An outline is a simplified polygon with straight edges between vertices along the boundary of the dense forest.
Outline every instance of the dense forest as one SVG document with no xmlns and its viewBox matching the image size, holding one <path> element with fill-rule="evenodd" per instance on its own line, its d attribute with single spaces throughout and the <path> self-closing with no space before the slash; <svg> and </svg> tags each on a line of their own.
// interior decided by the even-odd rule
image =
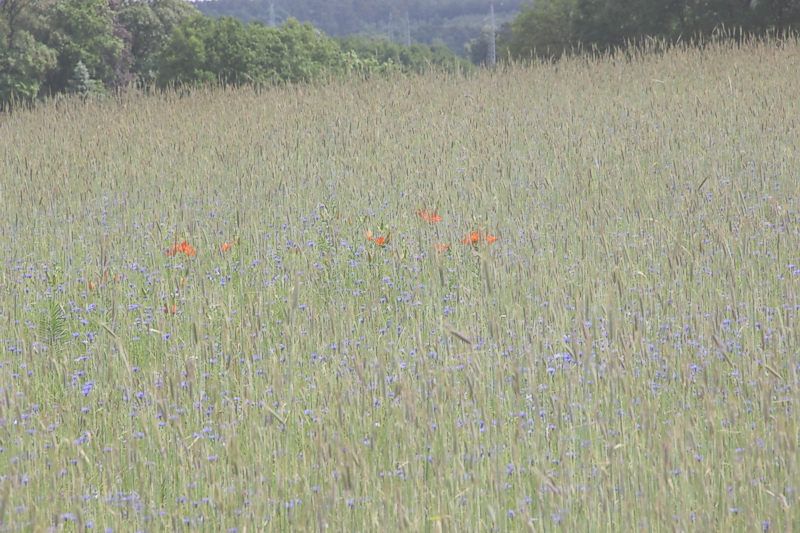
<svg viewBox="0 0 800 533">
<path fill-rule="evenodd" d="M 73 92 L 85 97 L 134 88 L 168 87 L 190 84 L 255 84 L 308 82 L 321 76 L 382 75 L 390 72 L 417 73 L 433 67 L 461 73 L 487 61 L 490 41 L 486 17 L 489 3 L 475 0 L 324 0 L 295 0 L 289 7 L 266 0 L 214 0 L 194 5 L 184 0 L 0 0 L 0 111 L 9 109 L 13 102 L 31 103 L 42 98 Z M 696 43 L 707 37 L 728 38 L 786 32 L 800 27 L 800 0 L 540 0 L 535 4 L 497 3 L 496 60 L 555 59 L 567 52 L 611 50 L 652 39 L 665 43 Z M 449 21 L 460 21 L 447 39 L 432 29 Z M 230 14 L 210 11 L 229 6 Z M 466 55 L 469 61 L 456 55 L 454 49 Z M 503 13 L 514 16 L 502 23 Z M 390 14 L 392 26 L 385 26 Z"/>
<path fill-rule="evenodd" d="M 694 42 L 711 37 L 722 38 L 739 38 L 750 35 L 781 34 L 800 29 L 800 0 L 538 0 L 535 5 L 523 4 L 520 13 L 509 23 L 503 25 L 497 35 L 497 54 L 499 58 L 558 57 L 566 51 L 583 50 L 607 50 L 639 43 L 647 37 L 666 42 Z"/>
<path fill-rule="evenodd" d="M 87 97 L 130 88 L 164 87 L 200 83 L 249 84 L 308 82 L 321 75 L 371 75 L 389 72 L 420 72 L 431 65 L 454 71 L 470 66 L 444 46 L 406 46 L 396 43 L 380 43 L 357 38 L 341 42 L 327 36 L 311 25 L 289 18 L 275 28 L 253 20 L 248 25 L 233 17 L 210 18 L 199 13 L 193 4 L 183 0 L 60 0 L 47 3 L 34 0 L 0 0 L 0 111 L 10 108 L 12 102 L 31 102 L 39 98 L 74 92 Z"/>
</svg>

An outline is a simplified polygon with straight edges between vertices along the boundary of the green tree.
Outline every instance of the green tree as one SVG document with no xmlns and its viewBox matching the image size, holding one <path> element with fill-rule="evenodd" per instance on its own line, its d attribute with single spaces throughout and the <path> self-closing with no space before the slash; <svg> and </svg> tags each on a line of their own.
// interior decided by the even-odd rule
<svg viewBox="0 0 800 533">
<path fill-rule="evenodd" d="M 800 0 L 656 0 L 538 0 L 534 6 L 523 4 L 520 14 L 512 21 L 509 34 L 498 42 L 498 57 L 503 57 L 504 49 L 512 58 L 538 57 L 557 57 L 566 50 L 579 47 L 605 50 L 637 42 L 646 36 L 670 40 L 674 40 L 681 36 L 688 39 L 700 36 L 710 36 L 721 30 L 758 34 L 777 30 L 800 29 Z"/>
<path fill-rule="evenodd" d="M 368 39 L 356 36 L 337 38 L 341 51 L 351 51 L 361 58 L 374 58 L 380 66 L 394 65 L 397 69 L 407 72 L 423 73 L 433 66 L 445 70 L 453 72 L 458 68 L 465 70 L 470 69 L 470 63 L 454 53 L 446 46 L 442 44 L 431 46 L 416 44 L 408 46 L 390 42 L 385 39 Z"/>
<path fill-rule="evenodd" d="M 114 14 L 106 0 L 58 0 L 49 10 L 51 32 L 48 45 L 57 52 L 57 66 L 47 77 L 48 89 L 52 92 L 65 91 L 78 63 L 82 61 L 92 78 L 98 80 L 107 87 L 119 86 L 127 74 L 119 64 L 124 58 L 125 43 L 116 26 Z"/>
<path fill-rule="evenodd" d="M 227 84 L 310 81 L 324 72 L 340 72 L 344 69 L 346 62 L 337 43 L 308 24 L 299 24 L 295 19 L 289 19 L 279 28 L 272 28 L 256 22 L 245 26 L 237 19 L 226 17 L 214 20 L 199 15 L 186 20 L 175 30 L 161 57 L 157 79 L 158 85 L 162 87 L 173 83 L 188 84 L 218 82 Z"/>
<path fill-rule="evenodd" d="M 103 88 L 96 80 L 91 79 L 88 70 L 85 66 L 82 61 L 79 61 L 74 70 L 73 75 L 69 81 L 68 88 L 69 92 L 77 94 L 85 98 L 94 95 L 101 93 Z"/>
<path fill-rule="evenodd" d="M 240 81 L 246 81 L 257 83 L 279 82 L 284 80 L 284 72 L 288 70 L 288 50 L 280 35 L 281 31 L 277 28 L 269 27 L 259 22 L 251 22 L 247 27 L 247 33 L 248 45 L 251 51 L 251 60 L 249 70 L 246 76 L 239 76 Z"/>
<path fill-rule="evenodd" d="M 252 34 L 239 20 L 229 17 L 222 17 L 211 26 L 212 30 L 211 37 L 205 42 L 207 68 L 214 73 L 217 78 L 225 83 L 240 84 L 248 81 L 248 77 L 253 78 L 256 61 L 256 57 L 253 39 L 247 34 Z"/>
<path fill-rule="evenodd" d="M 565 50 L 571 49 L 575 44 L 573 37 L 573 27 L 577 14 L 577 0 L 540 0 L 535 6 L 522 4 L 520 14 L 510 22 L 510 31 L 502 32 L 497 41 L 497 58 L 501 59 L 509 56 L 514 59 L 529 59 L 535 56 L 550 58 L 561 56 Z"/>
<path fill-rule="evenodd" d="M 164 87 L 172 83 L 187 84 L 209 83 L 214 81 L 216 77 L 214 72 L 207 70 L 205 44 L 210 38 L 214 21 L 201 15 L 197 15 L 186 20 L 175 29 L 161 56 L 157 76 L 157 85 Z"/>
<path fill-rule="evenodd" d="M 670 36 L 678 24 L 680 8 L 685 4 L 682 0 L 578 0 L 575 6 L 571 24 L 571 41 L 584 43 L 603 50 L 612 47 L 621 47 L 630 42 L 634 42 L 645 36 Z"/>
<path fill-rule="evenodd" d="M 716 29 L 726 28 L 731 29 L 745 27 L 750 31 L 761 24 L 751 18 L 754 14 L 750 3 L 738 0 L 684 0 L 680 14 L 681 23 L 679 28 L 687 35 L 701 35 L 710 36 Z"/>
<path fill-rule="evenodd" d="M 480 37 L 476 39 L 472 39 L 465 47 L 465 51 L 467 56 L 474 65 L 484 65 L 486 61 L 489 48 L 489 36 L 486 31 L 482 31 Z"/>
<path fill-rule="evenodd" d="M 762 32 L 769 30 L 783 31 L 788 30 L 800 31 L 800 1 L 796 0 L 759 0 L 754 7 L 754 18 L 760 22 L 761 26 L 758 30 Z"/>
<path fill-rule="evenodd" d="M 335 41 L 329 38 L 322 32 L 316 29 L 309 23 L 300 24 L 296 19 L 290 18 L 282 24 L 279 35 L 282 44 L 285 48 L 285 52 L 279 73 L 282 80 L 291 82 L 308 81 L 315 78 L 324 71 L 337 72 L 341 71 L 341 50 Z"/>
<path fill-rule="evenodd" d="M 117 12 L 117 20 L 127 31 L 131 36 L 131 73 L 143 84 L 148 85 L 154 83 L 158 67 L 160 56 L 167 44 L 175 28 L 188 18 L 198 13 L 194 6 L 185 0 L 128 0 L 121 4 Z"/>
<path fill-rule="evenodd" d="M 36 40 L 30 30 L 35 30 L 37 25 L 36 14 L 32 12 L 33 2 L 29 0 L 4 0 L 0 5 L 0 111 L 8 108 L 13 100 L 30 100 L 36 97 L 48 71 L 55 66 L 56 58 L 54 51 Z"/>
<path fill-rule="evenodd" d="M 2 31 L 6 41 L 6 46 L 11 48 L 16 32 L 24 29 L 24 25 L 29 15 L 30 8 L 34 0 L 5 0 L 0 3 L 0 17 L 2 17 Z"/>
<path fill-rule="evenodd" d="M 28 31 L 18 30 L 14 35 L 13 40 L 2 39 L 0 43 L 0 110 L 7 109 L 13 100 L 31 100 L 37 96 L 47 72 L 56 65 L 56 56 L 53 50 L 36 41 Z"/>
</svg>

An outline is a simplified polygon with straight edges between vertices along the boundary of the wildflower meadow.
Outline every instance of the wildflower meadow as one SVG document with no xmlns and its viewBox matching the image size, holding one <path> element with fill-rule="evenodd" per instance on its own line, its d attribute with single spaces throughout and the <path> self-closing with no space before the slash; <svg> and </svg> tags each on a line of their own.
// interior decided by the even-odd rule
<svg viewBox="0 0 800 533">
<path fill-rule="evenodd" d="M 791 531 L 799 521 L 798 400 L 800 258 L 798 216 L 800 197 L 800 43 L 794 39 L 671 47 L 470 72 L 327 81 L 270 88 L 204 89 L 54 102 L 0 116 L 0 530 L 12 531 Z"/>
</svg>

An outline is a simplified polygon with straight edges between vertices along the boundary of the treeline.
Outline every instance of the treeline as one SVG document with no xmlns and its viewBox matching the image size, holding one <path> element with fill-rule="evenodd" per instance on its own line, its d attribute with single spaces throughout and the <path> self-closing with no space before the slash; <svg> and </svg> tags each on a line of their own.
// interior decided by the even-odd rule
<svg viewBox="0 0 800 533">
<path fill-rule="evenodd" d="M 412 33 L 422 26 L 429 27 L 440 26 L 443 21 L 451 21 L 448 26 L 458 26 L 452 20 L 467 17 L 479 17 L 470 24 L 475 24 L 480 28 L 489 11 L 489 1 L 485 0 L 273 0 L 210 0 L 197 3 L 199 10 L 210 17 L 233 16 L 244 21 L 257 20 L 269 24 L 273 16 L 277 23 L 290 17 L 309 22 L 329 35 L 336 36 L 369 33 L 377 29 L 388 35 L 390 19 L 399 40 L 405 30 L 405 21 L 407 16 L 413 24 Z M 517 14 L 523 0 L 504 0 L 494 4 L 495 13 Z M 426 44 L 434 43 L 417 40 Z"/>
<path fill-rule="evenodd" d="M 473 66 L 470 62 L 455 55 L 445 44 L 438 44 L 431 46 L 419 44 L 403 45 L 383 39 L 372 39 L 356 36 L 336 37 L 341 49 L 354 55 L 362 61 L 369 61 L 377 65 L 384 70 L 394 69 L 404 72 L 421 73 L 435 66 L 440 70 L 451 72 L 462 71 L 467 71 Z"/>
<path fill-rule="evenodd" d="M 358 35 L 368 38 L 385 39 L 391 42 L 423 44 L 431 46 L 444 45 L 458 55 L 464 56 L 467 44 L 478 36 L 488 21 L 489 1 L 485 0 L 273 0 L 209 0 L 196 3 L 200 11 L 211 17 L 233 16 L 246 22 L 256 20 L 269 24 L 278 23 L 291 17 L 308 22 L 332 36 Z M 522 0 L 505 0 L 494 4 L 498 24 L 511 20 L 519 11 Z"/>
<path fill-rule="evenodd" d="M 305 82 L 323 75 L 371 75 L 389 72 L 421 72 L 433 66 L 451 71 L 468 69 L 470 65 L 442 44 L 404 46 L 384 36 L 378 40 L 352 36 L 331 38 L 310 24 L 288 18 L 275 28 L 257 19 L 247 24 L 233 17 L 209 18 L 198 12 L 195 6 L 185 0 L 0 0 L 0 112 L 14 102 L 25 102 L 69 92 L 86 96 L 135 87 L 163 87 L 186 84 L 253 84 Z M 639 42 L 646 37 L 685 42 L 723 30 L 737 30 L 736 36 L 777 32 L 800 28 L 800 0 L 537 0 L 535 5 L 524 4 L 517 16 L 498 30 L 496 44 L 497 60 L 537 57 L 558 57 L 567 50 L 606 50 Z M 392 3 L 393 9 L 416 9 L 422 12 L 455 14 L 483 6 L 483 0 L 400 0 Z M 481 37 L 472 41 L 466 50 L 474 63 L 484 62 L 489 46 L 486 31 Z M 377 17 L 374 6 L 389 9 L 388 0 L 347 0 L 349 8 L 363 7 L 362 18 Z M 297 5 L 327 9 L 340 0 L 296 0 Z"/>
<path fill-rule="evenodd" d="M 230 16 L 215 19 L 204 16 L 186 0 L 58 0 L 49 4 L 34 0 L 0 0 L 0 110 L 6 109 L 13 101 L 30 102 L 37 98 L 67 93 L 78 93 L 85 96 L 129 88 L 205 83 L 250 84 L 310 81 L 324 73 L 332 75 L 354 73 L 369 75 L 390 71 L 420 72 L 431 65 L 453 70 L 467 65 L 444 47 L 406 47 L 396 44 L 374 46 L 363 39 L 349 39 L 341 43 L 309 25 L 289 18 L 278 27 L 269 27 L 257 20 L 246 25 Z"/>
<path fill-rule="evenodd" d="M 7 107 L 10 101 L 29 101 L 41 95 L 52 95 L 67 92 L 97 93 L 128 86 L 133 83 L 153 84 L 158 76 L 160 57 L 174 30 L 190 18 L 198 15 L 197 9 L 184 0 L 159 0 L 128 2 L 117 2 L 113 0 L 59 0 L 51 3 L 34 0 L 3 0 L 0 4 L 0 106 Z"/>
<path fill-rule="evenodd" d="M 445 47 L 405 46 L 394 43 L 368 41 L 362 38 L 333 39 L 326 36 L 307 22 L 301 24 L 291 17 L 278 28 L 267 26 L 259 21 L 253 21 L 246 25 L 233 17 L 210 18 L 200 15 L 188 19 L 178 26 L 161 54 L 156 82 L 159 87 L 175 84 L 218 83 L 237 85 L 311 81 L 324 73 L 330 75 L 354 75 L 367 76 L 392 72 L 421 72 L 432 67 L 453 72 L 460 68 L 468 68 L 469 63 L 457 57 Z"/>
<path fill-rule="evenodd" d="M 653 38 L 670 42 L 689 42 L 715 35 L 730 37 L 749 35 L 763 35 L 768 32 L 781 33 L 800 29 L 800 0 L 538 0 L 532 5 L 524 4 L 519 15 L 499 30 L 496 43 L 497 55 L 502 58 L 558 57 L 566 51 L 581 49 L 602 51 L 638 43 L 645 38 Z M 473 58 L 480 58 L 487 45 L 485 34 L 472 45 Z"/>
</svg>

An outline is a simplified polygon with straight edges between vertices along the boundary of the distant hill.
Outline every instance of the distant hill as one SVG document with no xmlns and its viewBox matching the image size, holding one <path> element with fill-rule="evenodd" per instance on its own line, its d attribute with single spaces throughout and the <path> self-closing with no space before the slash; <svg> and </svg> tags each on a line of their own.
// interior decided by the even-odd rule
<svg viewBox="0 0 800 533">
<path fill-rule="evenodd" d="M 488 24 L 490 2 L 485 0 L 274 0 L 274 21 L 278 23 L 292 16 L 302 22 L 307 21 L 330 36 L 360 35 L 370 37 L 382 36 L 395 42 L 404 43 L 409 36 L 411 43 L 434 45 L 444 44 L 457 54 L 465 56 L 464 45 L 472 39 L 478 38 L 484 26 Z M 210 0 L 195 3 L 196 7 L 207 16 L 218 17 L 224 15 L 236 17 L 245 22 L 257 20 L 270 25 L 272 0 Z M 494 3 L 497 28 L 519 13 L 522 0 L 510 0 Z"/>
</svg>

